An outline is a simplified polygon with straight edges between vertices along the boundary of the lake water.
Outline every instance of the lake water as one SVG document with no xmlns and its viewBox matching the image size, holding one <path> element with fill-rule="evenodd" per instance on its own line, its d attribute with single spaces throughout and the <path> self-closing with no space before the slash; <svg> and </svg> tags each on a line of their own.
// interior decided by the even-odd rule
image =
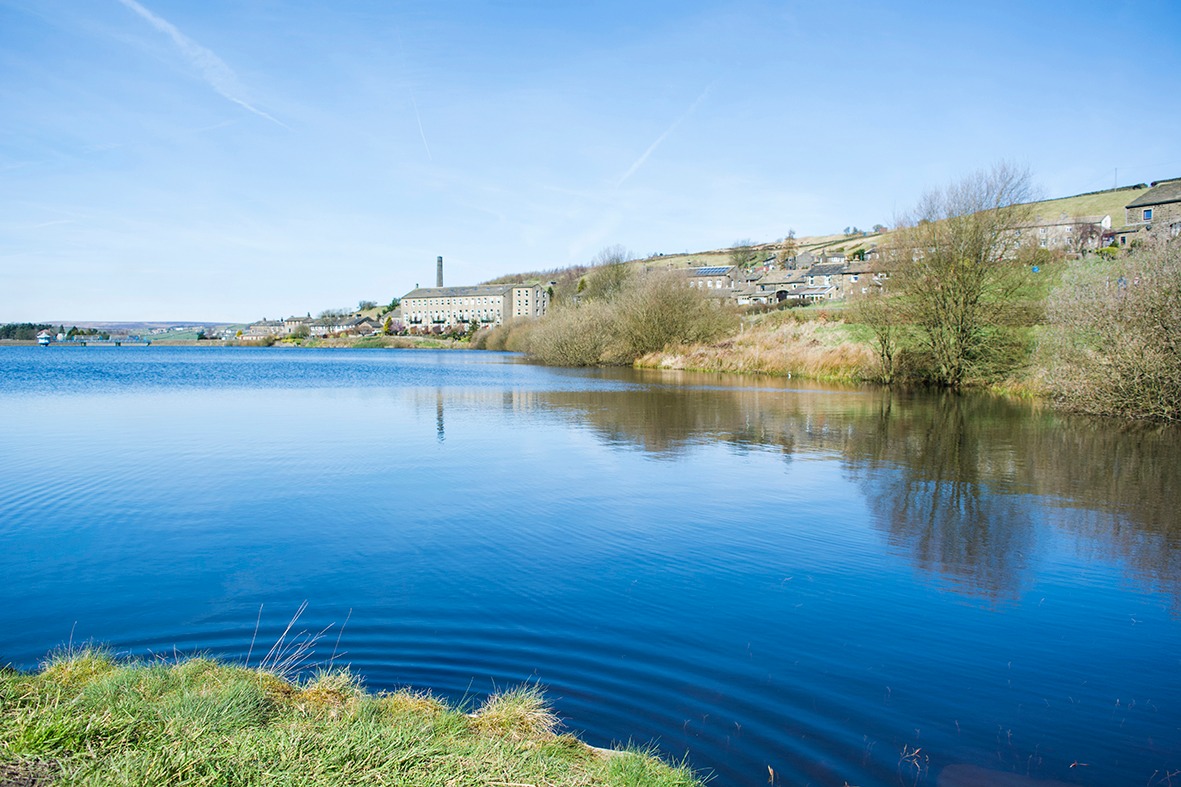
<svg viewBox="0 0 1181 787">
<path fill-rule="evenodd" d="M 31 347 L 0 350 L 0 661 L 30 668 L 55 647 L 94 639 L 133 656 L 205 652 L 255 664 L 304 600 L 309 604 L 295 631 L 333 627 L 318 644 L 314 660 L 350 664 L 374 690 L 412 685 L 461 701 L 529 680 L 542 684 L 569 728 L 596 745 L 634 740 L 714 774 L 712 785 L 920 785 L 951 784 L 965 766 L 1081 785 L 1181 785 L 1181 437 L 1176 430 L 1073 418 L 986 398 L 920 395 L 708 375 L 540 368 L 507 354 L 427 351 Z"/>
</svg>

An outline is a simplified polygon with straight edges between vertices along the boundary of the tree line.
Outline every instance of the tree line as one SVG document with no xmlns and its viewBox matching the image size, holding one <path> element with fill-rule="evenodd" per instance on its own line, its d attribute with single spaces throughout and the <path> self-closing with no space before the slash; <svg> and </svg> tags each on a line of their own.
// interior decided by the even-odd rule
<svg viewBox="0 0 1181 787">
<path fill-rule="evenodd" d="M 55 326 L 48 324 L 26 323 L 8 323 L 0 325 L 0 340 L 9 340 L 28 341 L 35 340 L 41 331 L 48 331 L 56 335 L 60 334 L 68 338 L 76 336 L 100 336 L 107 337 L 108 335 L 94 328 L 80 328 L 74 326 L 67 330 L 63 325 Z"/>
<path fill-rule="evenodd" d="M 36 324 L 35 323 L 9 323 L 0 325 L 0 340 L 20 340 L 27 341 L 36 339 L 38 333 L 45 330 L 54 331 L 54 326 L 46 324 Z"/>
</svg>

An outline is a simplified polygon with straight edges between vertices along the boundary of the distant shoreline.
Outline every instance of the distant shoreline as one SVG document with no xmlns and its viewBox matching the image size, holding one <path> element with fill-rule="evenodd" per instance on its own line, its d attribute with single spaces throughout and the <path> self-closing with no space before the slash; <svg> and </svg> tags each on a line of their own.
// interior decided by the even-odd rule
<svg viewBox="0 0 1181 787">
<path fill-rule="evenodd" d="M 470 343 L 427 336 L 374 336 L 321 339 L 309 339 L 296 342 L 288 341 L 277 341 L 273 343 L 227 340 L 151 340 L 151 347 L 182 347 L 215 348 L 226 347 L 292 349 L 473 349 Z M 0 347 L 38 346 L 37 340 L 22 340 L 0 339 Z M 50 347 L 81 348 L 89 346 L 77 341 L 51 342 Z"/>
</svg>

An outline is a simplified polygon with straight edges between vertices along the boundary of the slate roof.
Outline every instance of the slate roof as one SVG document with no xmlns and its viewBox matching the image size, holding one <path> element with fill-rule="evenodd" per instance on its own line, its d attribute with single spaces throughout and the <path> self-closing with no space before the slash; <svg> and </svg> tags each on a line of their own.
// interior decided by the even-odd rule
<svg viewBox="0 0 1181 787">
<path fill-rule="evenodd" d="M 814 265 L 805 271 L 805 275 L 810 276 L 829 276 L 838 275 L 846 272 L 847 263 L 830 263 Z"/>
<path fill-rule="evenodd" d="M 770 274 L 762 280 L 757 283 L 760 286 L 771 286 L 802 281 L 808 275 L 806 271 L 798 270 L 788 270 Z"/>
<path fill-rule="evenodd" d="M 403 296 L 402 300 L 410 298 L 437 298 L 483 296 L 501 297 L 511 291 L 515 285 L 507 284 L 500 285 L 482 285 L 443 287 L 419 287 Z"/>
<path fill-rule="evenodd" d="M 811 295 L 823 295 L 835 290 L 833 286 L 811 286 L 805 287 L 795 290 L 793 294 L 795 298 L 803 299 Z"/>
<path fill-rule="evenodd" d="M 1144 207 L 1175 202 L 1181 202 L 1181 178 L 1164 181 L 1156 181 L 1151 188 L 1139 197 L 1126 205 L 1126 208 Z"/>
</svg>

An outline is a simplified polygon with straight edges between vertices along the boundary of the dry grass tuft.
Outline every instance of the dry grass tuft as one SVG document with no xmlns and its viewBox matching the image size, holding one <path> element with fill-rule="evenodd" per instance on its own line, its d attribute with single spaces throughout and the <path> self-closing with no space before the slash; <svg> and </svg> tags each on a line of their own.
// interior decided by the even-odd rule
<svg viewBox="0 0 1181 787">
<path fill-rule="evenodd" d="M 443 713 L 446 709 L 446 705 L 428 692 L 404 689 L 391 693 L 380 696 L 381 705 L 393 715 L 411 714 L 433 716 Z"/>
<path fill-rule="evenodd" d="M 560 725 L 559 719 L 547 705 L 542 692 L 536 685 L 527 685 L 493 695 L 472 716 L 472 724 L 479 732 L 518 741 L 528 740 L 551 739 L 556 736 L 556 731 Z"/>
<path fill-rule="evenodd" d="M 118 668 L 111 653 L 101 649 L 86 646 L 79 650 L 67 649 L 52 655 L 44 666 L 42 674 L 48 679 L 65 688 L 74 689 L 81 688 L 110 674 Z"/>
</svg>

